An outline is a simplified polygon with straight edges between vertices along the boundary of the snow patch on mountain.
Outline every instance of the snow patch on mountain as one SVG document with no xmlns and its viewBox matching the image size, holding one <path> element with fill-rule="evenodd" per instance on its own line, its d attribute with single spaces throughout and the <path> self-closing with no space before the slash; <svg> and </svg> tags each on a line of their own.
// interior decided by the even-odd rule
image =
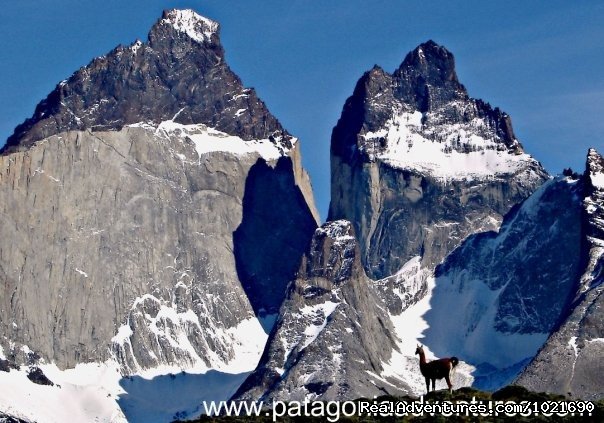
<svg viewBox="0 0 604 423">
<path fill-rule="evenodd" d="M 190 9 L 180 10 L 176 9 L 166 12 L 162 21 L 173 26 L 178 31 L 186 34 L 192 39 L 201 43 L 211 39 L 212 35 L 218 31 L 219 27 L 218 23 L 200 15 Z"/>
<path fill-rule="evenodd" d="M 588 164 L 588 170 L 590 179 L 593 186 L 598 189 L 604 189 L 604 163 L 601 156 L 597 152 L 595 149 L 589 149 L 588 154 L 587 160 Z"/>
<path fill-rule="evenodd" d="M 295 348 L 300 352 L 313 343 L 325 328 L 329 318 L 340 303 L 332 300 L 328 300 L 322 303 L 311 305 L 305 305 L 297 311 L 290 313 L 283 319 L 287 321 L 287 327 L 293 330 L 284 329 L 279 337 L 284 351 L 282 365 L 274 369 L 280 374 L 285 373 L 286 364 L 290 355 Z M 337 292 L 334 292 L 334 298 L 337 298 Z"/>
<path fill-rule="evenodd" d="M 117 333 L 112 339 L 112 350 L 116 359 L 127 373 L 147 378 L 184 371 L 197 374 L 213 370 L 229 373 L 240 373 L 252 371 L 258 363 L 268 337 L 256 316 L 241 321 L 236 327 L 224 328 L 211 319 L 205 318 L 203 325 L 198 315 L 192 309 L 180 310 L 178 305 L 161 300 L 148 293 L 135 300 L 128 321 L 117 329 Z M 144 331 L 148 342 L 145 353 L 151 356 L 152 366 L 141 365 L 138 361 L 134 346 L 141 341 L 133 340 L 136 331 Z M 133 316 L 144 315 L 132 322 Z M 219 348 L 224 345 L 228 346 L 225 352 Z"/>
<path fill-rule="evenodd" d="M 600 173 L 592 174 L 591 173 L 590 178 L 593 186 L 600 189 L 604 189 L 604 172 Z"/>
<path fill-rule="evenodd" d="M 61 370 L 53 364 L 43 364 L 39 366 L 47 377 L 53 382 L 55 386 L 35 384 L 27 378 L 29 366 L 21 366 L 18 370 L 12 369 L 7 373 L 0 373 L 0 409 L 7 414 L 27 420 L 41 422 L 77 421 L 122 422 L 128 421 L 117 403 L 119 395 L 126 393 L 120 386 L 121 375 L 117 363 L 113 362 L 79 364 L 75 369 Z"/>
<path fill-rule="evenodd" d="M 427 288 L 427 279 L 432 274 L 431 270 L 423 266 L 421 256 L 415 256 L 406 262 L 399 271 L 392 275 L 382 279 L 375 281 L 375 286 L 379 295 L 386 304 L 391 314 L 398 315 L 410 305 L 415 303 L 423 297 Z"/>
<path fill-rule="evenodd" d="M 524 170 L 529 163 L 537 163 L 530 155 L 509 149 L 491 134 L 484 119 L 474 118 L 470 123 L 446 123 L 424 126 L 425 115 L 419 111 L 409 112 L 393 110 L 393 115 L 379 131 L 364 134 L 366 149 L 371 150 L 375 147 L 376 157 L 396 168 L 413 170 L 445 180 L 466 180 L 494 178 L 500 175 L 510 175 Z M 386 145 L 384 150 L 377 147 L 385 141 Z M 371 157 L 373 151 L 368 151 Z"/>
<path fill-rule="evenodd" d="M 190 140 L 194 145 L 199 158 L 206 154 L 214 152 L 226 152 L 241 156 L 252 154 L 256 154 L 268 161 L 276 160 L 288 153 L 291 150 L 283 144 L 280 137 L 273 139 L 252 140 L 246 141 L 239 137 L 230 135 L 202 124 L 188 124 L 188 125 L 177 123 L 172 120 L 168 120 L 156 125 L 144 122 L 140 122 L 128 126 L 133 127 L 143 128 L 170 139 L 177 138 L 182 142 L 186 139 Z M 288 138 L 289 142 L 295 144 L 297 140 L 296 138 Z M 186 157 L 181 154 L 177 156 L 185 161 Z"/>
<path fill-rule="evenodd" d="M 316 229 L 315 232 L 316 235 L 322 235 L 333 239 L 337 243 L 346 243 L 355 240 L 354 236 L 350 235 L 350 222 L 346 220 L 335 220 L 337 221 L 328 222 L 323 226 Z"/>
<path fill-rule="evenodd" d="M 403 385 L 408 385 L 415 396 L 425 394 L 426 390 L 425 380 L 419 369 L 419 357 L 414 354 L 418 343 L 423 345 L 424 337 L 424 332 L 430 325 L 425 316 L 432 306 L 431 301 L 435 282 L 434 277 L 430 275 L 427 279 L 428 292 L 422 299 L 411 305 L 402 313 L 398 315 L 389 315 L 394 326 L 399 341 L 398 345 L 399 351 L 394 350 L 389 361 L 382 363 L 383 369 L 380 377 L 397 380 Z M 474 379 L 472 372 L 476 369 L 472 366 L 461 361 L 452 379 L 455 389 L 465 386 L 471 386 Z M 429 345 L 424 345 L 427 360 L 436 358 Z M 417 264 L 417 257 L 409 261 L 401 270 L 408 270 Z M 437 390 L 446 386 L 444 381 L 437 381 Z"/>
<path fill-rule="evenodd" d="M 339 304 L 338 302 L 327 301 L 325 303 L 312 306 L 307 305 L 300 309 L 300 314 L 303 316 L 307 316 L 312 319 L 310 324 L 305 328 L 304 333 L 306 339 L 301 349 L 305 348 L 313 342 L 326 326 L 328 318 L 335 310 Z"/>
</svg>

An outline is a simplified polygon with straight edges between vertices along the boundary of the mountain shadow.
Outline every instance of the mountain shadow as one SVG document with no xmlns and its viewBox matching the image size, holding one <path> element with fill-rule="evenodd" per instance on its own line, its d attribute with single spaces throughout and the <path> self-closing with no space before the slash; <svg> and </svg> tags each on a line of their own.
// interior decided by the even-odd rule
<svg viewBox="0 0 604 423">
<path fill-rule="evenodd" d="M 196 417 L 204 413 L 203 402 L 227 400 L 250 373 L 232 374 L 211 370 L 204 374 L 191 374 L 183 372 L 176 374 L 163 375 L 148 379 L 137 376 L 126 377 L 120 380 L 120 385 L 125 392 L 119 395 L 117 401 L 122 411 L 129 422 L 138 423 L 156 423 Z"/>
<path fill-rule="evenodd" d="M 294 278 L 302 256 L 307 249 L 317 225 L 301 190 L 296 184 L 292 160 L 288 157 L 281 157 L 273 166 L 261 158 L 252 166 L 246 180 L 243 202 L 243 214 L 241 224 L 233 234 L 234 252 L 238 276 L 257 316 L 277 313 L 284 298 L 287 284 Z"/>
</svg>

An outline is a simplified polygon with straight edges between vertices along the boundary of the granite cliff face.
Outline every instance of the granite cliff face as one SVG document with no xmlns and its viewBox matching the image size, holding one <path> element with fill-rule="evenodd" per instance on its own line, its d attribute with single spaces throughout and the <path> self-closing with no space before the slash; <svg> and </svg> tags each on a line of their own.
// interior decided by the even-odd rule
<svg viewBox="0 0 604 423">
<path fill-rule="evenodd" d="M 604 276 L 604 159 L 594 148 L 588 152 L 586 171 L 583 176 L 584 190 L 582 197 L 581 242 L 580 254 L 581 268 L 568 305 L 559 325 L 532 361 L 517 379 L 518 383 L 530 389 L 548 391 L 590 400 L 600 399 L 604 394 L 604 385 L 600 376 L 604 370 L 601 358 L 604 353 L 604 304 L 603 288 Z"/>
<path fill-rule="evenodd" d="M 162 369 L 216 369 L 240 372 L 253 370 L 267 339 L 259 318 L 277 312 L 284 297 L 286 284 L 293 276 L 316 228 L 315 212 L 309 180 L 301 165 L 298 141 L 286 132 L 251 89 L 244 88 L 225 63 L 216 23 L 189 11 L 167 11 L 149 32 L 149 41 L 115 49 L 63 81 L 36 109 L 35 114 L 16 129 L 0 156 L 0 206 L 3 218 L 0 238 L 11 241 L 0 247 L 0 343 L 6 356 L 23 363 L 30 352 L 63 368 L 90 361 L 118 360 L 124 374 Z M 272 229 L 270 243 L 256 237 L 267 229 L 267 218 Z"/>
<path fill-rule="evenodd" d="M 510 116 L 484 102 L 470 98 L 456 77 L 453 54 L 430 40 L 408 54 L 399 68 L 392 75 L 376 66 L 359 80 L 352 95 L 346 102 L 340 119 L 333 131 L 331 145 L 332 177 L 330 219 L 347 219 L 353 222 L 360 241 L 363 266 L 371 278 L 380 279 L 393 275 L 415 256 L 421 256 L 423 267 L 431 270 L 457 245 L 471 233 L 497 228 L 503 215 L 515 204 L 527 197 L 546 180 L 547 174 L 538 162 L 524 152 L 512 129 Z"/>
</svg>

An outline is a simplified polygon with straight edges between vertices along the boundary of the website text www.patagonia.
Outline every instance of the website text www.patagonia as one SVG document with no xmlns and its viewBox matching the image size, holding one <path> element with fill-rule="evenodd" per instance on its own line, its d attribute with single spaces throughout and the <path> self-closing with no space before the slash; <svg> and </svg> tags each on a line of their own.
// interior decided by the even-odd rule
<svg viewBox="0 0 604 423">
<path fill-rule="evenodd" d="M 495 417 L 501 416 L 512 417 L 519 416 L 523 417 L 540 416 L 548 417 L 555 416 L 591 416 L 595 409 L 595 405 L 588 401 L 545 401 L 541 402 L 529 401 L 484 401 L 473 398 L 469 401 L 426 401 L 422 395 L 418 400 L 410 402 L 386 400 L 328 401 L 275 401 L 267 406 L 262 402 L 240 401 L 204 401 L 203 406 L 206 415 L 241 416 L 253 417 L 268 416 L 274 421 L 287 417 L 322 417 L 331 422 L 335 422 L 344 417 L 372 417 L 439 416 L 448 417 L 454 416 Z"/>
</svg>

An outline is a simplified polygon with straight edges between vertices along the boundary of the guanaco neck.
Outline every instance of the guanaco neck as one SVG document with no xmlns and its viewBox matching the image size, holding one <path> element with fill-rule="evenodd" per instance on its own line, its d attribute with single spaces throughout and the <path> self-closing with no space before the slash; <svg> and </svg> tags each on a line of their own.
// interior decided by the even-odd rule
<svg viewBox="0 0 604 423">
<path fill-rule="evenodd" d="M 420 361 L 420 365 L 426 364 L 426 361 L 425 354 L 423 350 L 424 349 L 420 349 L 419 354 Z"/>
</svg>

